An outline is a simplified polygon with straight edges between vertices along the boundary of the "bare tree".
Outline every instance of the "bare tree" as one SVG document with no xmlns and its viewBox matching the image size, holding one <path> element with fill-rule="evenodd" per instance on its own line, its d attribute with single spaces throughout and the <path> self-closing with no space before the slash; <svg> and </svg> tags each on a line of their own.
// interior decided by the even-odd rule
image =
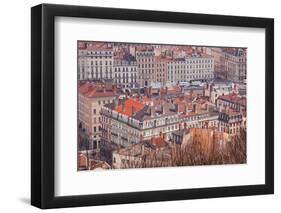
<svg viewBox="0 0 281 213">
<path fill-rule="evenodd" d="M 228 141 L 221 142 L 215 135 L 201 138 L 202 136 L 194 134 L 191 140 L 186 146 L 182 146 L 175 143 L 173 143 L 163 149 L 152 149 L 141 156 L 138 156 L 137 160 L 129 160 L 123 164 L 123 168 L 142 168 L 165 167 L 182 166 L 205 165 L 210 165 L 233 164 L 241 164 L 246 163 L 246 129 L 241 128 L 239 132 Z"/>
</svg>

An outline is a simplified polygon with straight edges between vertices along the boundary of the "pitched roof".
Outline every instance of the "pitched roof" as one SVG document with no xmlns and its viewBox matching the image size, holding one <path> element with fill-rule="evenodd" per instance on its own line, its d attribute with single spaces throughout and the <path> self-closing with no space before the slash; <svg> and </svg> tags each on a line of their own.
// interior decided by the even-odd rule
<svg viewBox="0 0 281 213">
<path fill-rule="evenodd" d="M 220 99 L 231 102 L 239 104 L 246 106 L 246 98 L 244 97 L 242 97 L 234 93 L 231 93 L 227 95 L 219 96 L 219 100 Z"/>
<path fill-rule="evenodd" d="M 145 105 L 142 103 L 136 100 L 130 98 L 121 103 L 120 105 L 116 106 L 115 111 L 116 111 L 130 117 L 135 113 L 139 112 L 140 110 L 144 108 Z"/>
<path fill-rule="evenodd" d="M 150 143 L 154 146 L 154 147 L 159 148 L 166 146 L 166 141 L 165 143 L 164 137 L 160 136 L 161 137 L 154 137 L 152 138 Z"/>
<path fill-rule="evenodd" d="M 84 83 L 86 84 L 82 84 L 79 88 L 79 94 L 83 95 L 84 96 L 89 98 L 104 97 L 111 97 L 116 95 L 116 88 L 112 85 L 98 84 L 88 83 Z"/>
</svg>

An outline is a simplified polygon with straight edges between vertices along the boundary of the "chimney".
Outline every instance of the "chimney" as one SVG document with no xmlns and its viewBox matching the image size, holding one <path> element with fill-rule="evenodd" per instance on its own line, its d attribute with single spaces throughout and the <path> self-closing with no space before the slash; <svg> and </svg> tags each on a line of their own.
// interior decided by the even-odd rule
<svg viewBox="0 0 281 213">
<path fill-rule="evenodd" d="M 160 133 L 160 138 L 163 138 L 164 140 L 164 135 L 161 131 Z"/>
<path fill-rule="evenodd" d="M 92 84 L 89 84 L 88 87 L 88 91 L 86 92 L 91 92 L 94 88 Z"/>
<path fill-rule="evenodd" d="M 122 100 L 121 104 L 122 106 L 122 110 L 124 113 L 125 109 L 125 100 Z"/>
<path fill-rule="evenodd" d="M 152 106 L 150 109 L 150 113 L 151 117 L 154 116 L 155 112 L 155 107 Z"/>
<path fill-rule="evenodd" d="M 188 112 L 188 106 L 186 104 L 185 109 L 184 113 L 185 112 L 186 115 Z"/>
<path fill-rule="evenodd" d="M 116 95 L 117 90 L 116 85 L 112 85 L 112 90 Z"/>
<path fill-rule="evenodd" d="M 146 86 L 144 89 L 144 95 L 148 97 L 149 95 L 148 96 L 149 91 L 148 93 L 148 88 Z"/>
<path fill-rule="evenodd" d="M 196 97 L 196 95 L 194 91 L 192 90 L 190 90 L 190 95 L 191 93 L 192 98 Z"/>
<path fill-rule="evenodd" d="M 132 115 L 134 116 L 136 113 L 136 109 L 133 105 L 132 107 Z"/>
<path fill-rule="evenodd" d="M 175 112 L 178 112 L 179 111 L 179 107 L 178 104 L 174 104 L 175 110 Z"/>
<path fill-rule="evenodd" d="M 221 104 L 219 104 L 219 112 L 222 112 L 223 110 L 223 105 Z"/>
<path fill-rule="evenodd" d="M 243 107 L 241 106 L 239 106 L 239 111 L 242 115 L 243 111 Z"/>
<path fill-rule="evenodd" d="M 149 97 L 153 96 L 152 95 L 152 87 L 150 86 L 148 90 Z"/>
<path fill-rule="evenodd" d="M 226 113 L 229 113 L 229 106 L 226 106 Z"/>
<path fill-rule="evenodd" d="M 209 111 L 209 104 L 207 103 L 205 103 L 205 110 L 208 111 Z"/>
<path fill-rule="evenodd" d="M 145 148 L 144 144 L 141 145 L 141 150 L 143 156 L 145 153 Z"/>
<path fill-rule="evenodd" d="M 148 115 L 150 115 L 151 117 L 152 113 L 152 107 L 149 107 L 148 110 Z"/>
<path fill-rule="evenodd" d="M 114 104 L 114 108 L 117 107 L 118 103 L 118 98 L 116 98 L 118 97 L 114 98 L 113 102 Z"/>
<path fill-rule="evenodd" d="M 195 112 L 197 112 L 197 108 L 196 104 L 193 103 L 193 107 L 192 105 L 193 108 L 192 111 Z"/>
<path fill-rule="evenodd" d="M 164 107 L 165 106 L 161 105 L 161 114 L 164 114 Z"/>
</svg>

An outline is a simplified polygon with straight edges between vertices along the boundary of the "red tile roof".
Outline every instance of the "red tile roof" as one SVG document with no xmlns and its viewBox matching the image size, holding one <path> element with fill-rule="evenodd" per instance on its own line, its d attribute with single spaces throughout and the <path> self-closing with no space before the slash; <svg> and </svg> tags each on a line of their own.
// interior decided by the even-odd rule
<svg viewBox="0 0 281 213">
<path fill-rule="evenodd" d="M 130 98 L 126 100 L 125 101 L 123 104 L 119 105 L 115 108 L 115 112 L 116 110 L 117 112 L 125 115 L 131 117 L 133 115 L 133 111 L 135 112 L 139 112 L 145 105 L 142 103 L 136 100 Z"/>
<path fill-rule="evenodd" d="M 242 97 L 234 93 L 229 93 L 231 94 L 220 96 L 219 95 L 219 99 L 225 100 L 231 102 L 243 105 L 246 105 L 246 98 L 244 97 Z"/>
<path fill-rule="evenodd" d="M 231 116 L 240 115 L 241 113 L 239 111 L 232 109 L 228 109 L 225 113 Z"/>
<path fill-rule="evenodd" d="M 143 52 L 149 51 L 153 51 L 153 48 L 148 46 L 136 46 L 136 51 Z"/>
<path fill-rule="evenodd" d="M 116 88 L 112 85 L 95 84 L 89 83 L 84 83 L 86 84 L 82 84 L 79 88 L 79 94 L 80 94 L 89 98 L 102 97 L 111 97 L 116 95 Z"/>
<path fill-rule="evenodd" d="M 111 43 L 101 42 L 85 42 L 81 41 L 78 43 L 78 47 L 79 49 L 83 49 L 91 51 L 104 51 L 102 50 L 107 51 L 113 50 L 112 44 Z"/>
<path fill-rule="evenodd" d="M 158 137 L 155 137 L 151 139 L 151 144 L 157 148 L 160 148 L 166 146 L 166 141 L 165 143 L 164 137 L 160 137 L 162 136 Z"/>
</svg>

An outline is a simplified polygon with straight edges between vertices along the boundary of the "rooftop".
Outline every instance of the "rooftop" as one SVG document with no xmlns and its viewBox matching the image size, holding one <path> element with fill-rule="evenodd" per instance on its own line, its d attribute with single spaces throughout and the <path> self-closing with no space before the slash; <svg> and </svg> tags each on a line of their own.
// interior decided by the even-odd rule
<svg viewBox="0 0 281 213">
<path fill-rule="evenodd" d="M 142 109 L 143 109 L 145 105 L 142 103 L 134 99 L 130 98 L 124 101 L 120 104 L 115 107 L 115 111 L 117 111 L 117 112 L 125 115 L 130 117 L 134 115 L 134 114 L 138 112 Z"/>
<path fill-rule="evenodd" d="M 78 48 L 81 49 L 83 49 L 89 51 L 112 51 L 113 49 L 113 47 L 111 43 L 103 42 L 94 42 L 80 41 L 78 44 Z"/>
<path fill-rule="evenodd" d="M 231 94 L 219 96 L 219 99 L 224 100 L 230 102 L 236 103 L 241 105 L 246 106 L 246 97 L 241 97 L 240 95 L 233 93 L 229 93 Z"/>
<path fill-rule="evenodd" d="M 116 94 L 116 88 L 115 86 L 110 84 L 96 83 L 89 83 L 87 82 L 79 86 L 79 94 L 80 94 L 86 97 L 91 98 L 104 97 L 108 97 L 115 96 Z"/>
</svg>

